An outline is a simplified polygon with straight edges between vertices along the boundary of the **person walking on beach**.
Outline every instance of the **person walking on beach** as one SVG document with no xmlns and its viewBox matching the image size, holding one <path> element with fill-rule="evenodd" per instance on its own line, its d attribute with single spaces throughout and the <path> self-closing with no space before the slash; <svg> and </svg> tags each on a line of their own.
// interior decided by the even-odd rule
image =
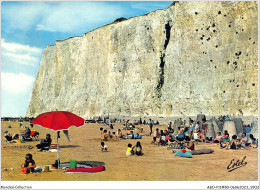
<svg viewBox="0 0 260 190">
<path fill-rule="evenodd" d="M 153 122 L 150 118 L 149 120 L 149 124 L 150 130 L 150 136 L 152 134 Z"/>
</svg>

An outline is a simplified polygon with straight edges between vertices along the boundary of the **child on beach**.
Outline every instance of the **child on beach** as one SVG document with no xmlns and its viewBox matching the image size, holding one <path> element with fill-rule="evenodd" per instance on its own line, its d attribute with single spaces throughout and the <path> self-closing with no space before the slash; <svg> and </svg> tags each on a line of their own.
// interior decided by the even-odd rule
<svg viewBox="0 0 260 190">
<path fill-rule="evenodd" d="M 117 135 L 118 134 L 117 138 L 120 140 L 122 137 L 123 139 L 124 134 L 123 136 L 121 129 L 118 129 Z"/>
<path fill-rule="evenodd" d="M 157 144 L 156 137 L 153 137 L 153 139 L 151 143 L 151 144 L 155 144 L 156 145 Z"/>
<path fill-rule="evenodd" d="M 21 167 L 23 168 L 27 168 L 27 173 L 31 173 L 34 172 L 34 169 L 36 166 L 35 162 L 32 158 L 32 154 L 28 153 L 30 154 L 26 154 L 25 159 L 26 159 L 24 163 L 22 163 Z"/>
<path fill-rule="evenodd" d="M 101 141 L 107 141 L 109 136 L 109 134 L 107 134 L 107 129 L 105 129 L 101 137 Z"/>
<path fill-rule="evenodd" d="M 198 121 L 195 126 L 195 129 L 198 133 L 200 130 L 200 125 L 199 127 L 200 122 Z"/>
<path fill-rule="evenodd" d="M 229 143 L 230 149 L 237 149 L 238 144 L 237 141 L 237 137 L 238 136 L 234 135 L 233 134 L 231 142 Z M 227 148 L 228 150 L 228 145 Z"/>
<path fill-rule="evenodd" d="M 101 126 L 100 130 L 102 136 L 103 133 L 103 128 Z"/>
<path fill-rule="evenodd" d="M 104 142 L 101 142 L 101 150 L 102 152 L 106 151 L 107 153 L 108 149 L 107 144 L 106 146 Z"/>
<path fill-rule="evenodd" d="M 142 147 L 140 141 L 138 141 L 134 147 L 132 149 L 135 155 L 136 154 L 138 156 L 139 156 L 143 155 L 142 151 Z"/>
<path fill-rule="evenodd" d="M 127 148 L 126 153 L 127 156 L 131 156 L 132 154 L 132 144 L 129 143 Z"/>
</svg>

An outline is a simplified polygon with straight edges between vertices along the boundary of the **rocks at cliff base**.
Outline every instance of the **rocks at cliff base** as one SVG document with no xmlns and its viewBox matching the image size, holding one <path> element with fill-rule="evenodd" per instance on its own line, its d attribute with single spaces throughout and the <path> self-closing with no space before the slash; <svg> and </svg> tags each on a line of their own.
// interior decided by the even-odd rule
<svg viewBox="0 0 260 190">
<path fill-rule="evenodd" d="M 241 137 L 239 136 L 242 136 L 242 134 L 244 131 L 243 126 L 243 122 L 241 118 L 234 118 L 233 120 L 235 124 L 237 135 L 237 136 Z"/>
<path fill-rule="evenodd" d="M 237 135 L 237 130 L 236 129 L 235 122 L 233 121 L 225 121 L 224 126 L 222 131 L 222 135 L 226 129 L 227 130 L 229 134 L 230 139 L 231 139 L 233 135 Z"/>
<path fill-rule="evenodd" d="M 196 124 L 199 120 L 200 124 L 201 127 L 202 124 L 202 119 L 206 119 L 206 116 L 203 114 L 198 114 L 196 120 Z"/>
<path fill-rule="evenodd" d="M 216 136 L 216 135 L 213 123 L 210 121 L 206 123 L 208 123 L 208 125 L 207 135 L 205 136 L 209 137 L 212 137 L 213 140 Z"/>
<path fill-rule="evenodd" d="M 217 135 L 218 132 L 222 132 L 223 128 L 223 123 L 218 120 L 214 117 L 215 118 L 213 118 L 209 121 L 212 121 L 212 123 L 214 126 L 215 134 Z"/>
<path fill-rule="evenodd" d="M 254 138 L 258 139 L 258 121 L 254 121 L 251 123 L 251 127 L 250 134 L 253 134 Z"/>
</svg>

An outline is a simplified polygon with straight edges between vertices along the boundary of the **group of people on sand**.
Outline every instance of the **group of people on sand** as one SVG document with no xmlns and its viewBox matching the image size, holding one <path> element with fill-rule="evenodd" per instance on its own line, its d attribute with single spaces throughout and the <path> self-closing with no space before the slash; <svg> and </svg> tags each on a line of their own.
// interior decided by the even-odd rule
<svg viewBox="0 0 260 190">
<path fill-rule="evenodd" d="M 126 151 L 126 155 L 129 156 L 134 155 L 141 156 L 143 155 L 142 148 L 140 141 L 138 141 L 134 147 L 133 145 L 133 148 L 131 143 L 129 143 Z"/>
<path fill-rule="evenodd" d="M 214 142 L 219 142 L 220 146 L 220 148 L 233 149 L 239 149 L 243 148 L 243 149 L 256 148 L 258 147 L 258 143 L 256 139 L 251 133 L 249 136 L 249 138 L 248 139 L 245 132 L 243 132 L 241 137 L 237 137 L 237 135 L 233 135 L 231 139 L 230 141 L 230 139 L 228 131 L 224 131 L 223 135 L 222 137 L 220 132 L 219 132 L 217 137 L 215 138 Z"/>
<path fill-rule="evenodd" d="M 31 131 L 28 125 L 25 126 L 25 130 L 22 134 L 18 135 L 20 134 L 15 134 L 13 135 L 6 130 L 4 131 L 5 135 L 6 141 L 10 143 L 21 143 L 19 142 L 24 143 L 26 141 L 32 141 L 31 135 Z"/>
</svg>

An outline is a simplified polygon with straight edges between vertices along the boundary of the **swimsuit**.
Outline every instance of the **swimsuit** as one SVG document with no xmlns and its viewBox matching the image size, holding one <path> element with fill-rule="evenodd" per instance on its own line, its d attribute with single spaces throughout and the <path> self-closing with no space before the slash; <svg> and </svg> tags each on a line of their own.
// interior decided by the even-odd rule
<svg viewBox="0 0 260 190">
<path fill-rule="evenodd" d="M 202 124 L 202 130 L 206 130 L 207 126 L 207 124 Z"/>
</svg>

